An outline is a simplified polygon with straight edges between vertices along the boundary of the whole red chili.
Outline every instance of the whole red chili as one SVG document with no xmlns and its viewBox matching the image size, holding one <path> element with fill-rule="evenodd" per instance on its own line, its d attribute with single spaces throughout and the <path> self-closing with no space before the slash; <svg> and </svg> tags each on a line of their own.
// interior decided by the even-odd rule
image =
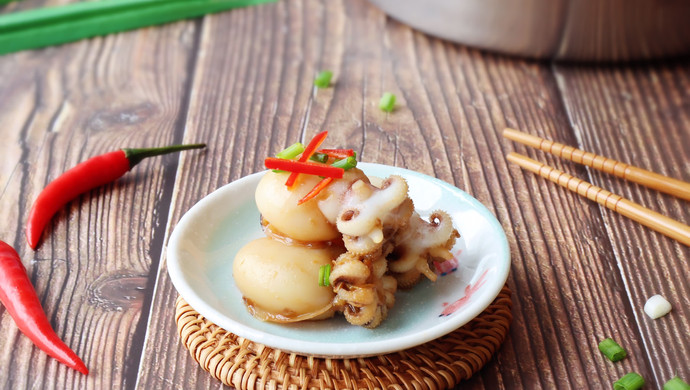
<svg viewBox="0 0 690 390">
<path fill-rule="evenodd" d="M 88 369 L 76 354 L 56 335 L 49 322 L 17 252 L 9 245 L 0 240 L 0 300 L 20 330 L 27 336 L 42 350 L 62 363 L 84 374 L 88 374 Z"/>
<path fill-rule="evenodd" d="M 56 212 L 69 202 L 81 194 L 102 185 L 113 181 L 122 176 L 145 158 L 183 150 L 203 148 L 206 144 L 191 144 L 189 145 L 175 145 L 156 148 L 122 149 L 90 158 L 70 169 L 53 181 L 49 183 L 39 195 L 30 211 L 26 233 L 27 240 L 31 248 L 35 249 L 44 229 Z"/>
</svg>

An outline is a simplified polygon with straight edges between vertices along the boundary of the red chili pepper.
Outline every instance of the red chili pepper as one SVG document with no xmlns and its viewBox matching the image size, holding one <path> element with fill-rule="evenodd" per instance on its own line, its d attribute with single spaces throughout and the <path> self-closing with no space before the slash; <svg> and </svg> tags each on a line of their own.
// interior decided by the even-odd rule
<svg viewBox="0 0 690 390">
<path fill-rule="evenodd" d="M 0 300 L 20 330 L 28 337 L 42 350 L 62 363 L 86 375 L 89 371 L 81 360 L 57 335 L 52 328 L 42 307 L 34 288 L 29 279 L 17 252 L 9 245 L 0 240 Z"/>
<path fill-rule="evenodd" d="M 45 227 L 57 211 L 79 195 L 102 185 L 113 181 L 122 176 L 145 158 L 190 149 L 204 148 L 206 144 L 192 144 L 190 145 L 176 145 L 157 148 L 123 149 L 93 157 L 75 166 L 64 173 L 45 187 L 36 200 L 29 214 L 26 234 L 27 240 L 31 248 L 36 249 L 39 240 Z"/>
<path fill-rule="evenodd" d="M 323 142 L 328 135 L 328 131 L 323 131 L 323 132 L 316 134 L 311 140 L 298 160 L 300 162 L 306 162 Z M 288 178 L 285 184 L 289 187 L 293 186 L 299 173 L 293 172 Z"/>
<path fill-rule="evenodd" d="M 318 183 L 317 183 L 313 189 L 301 199 L 298 201 L 298 205 L 300 205 L 313 198 L 317 195 L 324 189 L 333 181 L 333 177 L 326 177 L 323 179 Z"/>
<path fill-rule="evenodd" d="M 344 168 L 335 167 L 325 164 L 313 162 L 303 162 L 292 160 L 269 157 L 265 159 L 265 166 L 269 169 L 277 169 L 295 173 L 301 173 L 322 176 L 336 178 L 342 178 L 344 173 Z"/>
<path fill-rule="evenodd" d="M 336 159 L 346 159 L 346 158 L 354 155 L 354 150 L 352 149 L 320 149 L 322 150 L 317 150 L 317 153 L 321 153 L 327 155 Z"/>
</svg>

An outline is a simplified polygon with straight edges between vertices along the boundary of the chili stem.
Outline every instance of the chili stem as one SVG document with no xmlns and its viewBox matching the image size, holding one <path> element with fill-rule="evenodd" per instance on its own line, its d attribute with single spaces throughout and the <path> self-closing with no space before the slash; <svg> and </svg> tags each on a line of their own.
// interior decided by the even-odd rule
<svg viewBox="0 0 690 390">
<path fill-rule="evenodd" d="M 184 145 L 172 145 L 163 147 L 147 148 L 123 148 L 126 157 L 130 163 L 130 169 L 139 163 L 144 159 L 150 157 L 167 154 L 185 150 L 206 148 L 206 144 L 186 144 Z"/>
</svg>

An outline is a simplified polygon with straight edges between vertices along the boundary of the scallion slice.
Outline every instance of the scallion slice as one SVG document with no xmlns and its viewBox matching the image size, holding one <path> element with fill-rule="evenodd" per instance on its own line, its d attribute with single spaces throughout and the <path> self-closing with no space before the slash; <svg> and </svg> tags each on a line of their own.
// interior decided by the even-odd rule
<svg viewBox="0 0 690 390">
<path fill-rule="evenodd" d="M 322 265 L 319 270 L 319 286 L 328 286 L 330 285 L 329 278 L 330 278 L 331 266 L 330 264 L 325 264 L 327 265 Z"/>
<path fill-rule="evenodd" d="M 293 159 L 303 152 L 305 148 L 303 144 L 299 142 L 296 142 L 276 154 L 276 157 L 284 159 Z"/>
<path fill-rule="evenodd" d="M 323 153 L 314 153 L 310 158 L 310 160 L 322 163 L 326 163 L 328 160 L 329 156 Z"/>
<path fill-rule="evenodd" d="M 396 96 L 393 94 L 389 92 L 385 92 L 381 98 L 379 102 L 379 108 L 383 111 L 388 112 L 392 112 L 394 108 L 396 100 Z"/>
<path fill-rule="evenodd" d="M 284 149 L 276 154 L 276 158 L 289 159 L 293 159 L 304 151 L 304 146 L 301 142 L 297 142 Z M 281 173 L 287 171 L 276 169 L 271 170 L 276 173 Z"/>
<path fill-rule="evenodd" d="M 642 376 L 634 372 L 630 372 L 615 382 L 614 383 L 614 390 L 636 390 L 641 388 L 645 383 L 645 381 Z"/>
<path fill-rule="evenodd" d="M 319 88 L 326 88 L 330 86 L 331 79 L 333 74 L 332 72 L 328 70 L 323 70 L 325 71 L 321 71 L 315 78 L 314 81 L 314 85 Z"/>
<path fill-rule="evenodd" d="M 663 387 L 663 390 L 690 390 L 690 385 L 677 376 L 670 380 L 665 383 Z"/>
<path fill-rule="evenodd" d="M 607 338 L 599 343 L 598 347 L 601 352 L 605 355 L 613 362 L 621 360 L 627 356 L 627 352 L 617 343 L 611 338 Z"/>
<path fill-rule="evenodd" d="M 357 163 L 356 159 L 354 156 L 350 156 L 350 157 L 333 162 L 335 163 L 330 164 L 335 167 L 343 168 L 344 170 L 348 170 L 352 168 L 356 167 Z"/>
</svg>

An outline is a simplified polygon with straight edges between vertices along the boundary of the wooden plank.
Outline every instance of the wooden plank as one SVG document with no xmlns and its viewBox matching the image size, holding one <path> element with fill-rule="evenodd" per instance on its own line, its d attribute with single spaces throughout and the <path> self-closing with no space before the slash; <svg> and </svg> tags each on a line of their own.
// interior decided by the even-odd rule
<svg viewBox="0 0 690 390">
<path fill-rule="evenodd" d="M 3 222 L 0 237 L 18 250 L 53 326 L 59 335 L 85 362 L 92 372 L 85 377 L 49 358 L 20 333 L 4 309 L 0 311 L 0 388 L 130 388 L 136 375 L 151 293 L 149 272 L 152 264 L 155 277 L 178 158 L 168 156 L 143 162 L 124 178 L 83 195 L 60 211 L 46 230 L 40 247 L 34 253 L 24 241 L 24 226 L 31 204 L 43 187 L 62 172 L 89 157 L 120 148 L 162 145 L 181 140 L 192 54 L 195 53 L 195 22 L 187 22 L 94 39 L 42 50 L 0 56 L 0 120 L 5 141 L 0 146 L 3 162 L 0 172 L 0 217 Z"/>
<path fill-rule="evenodd" d="M 205 19 L 185 135 L 186 142 L 206 141 L 214 145 L 201 160 L 183 156 L 175 188 L 168 234 L 186 210 L 204 196 L 225 183 L 262 169 L 262 158 L 297 139 L 303 139 L 324 128 L 332 131 L 331 141 L 357 149 L 363 160 L 408 167 L 447 180 L 477 197 L 497 215 L 509 237 L 513 261 L 509 284 L 514 292 L 514 321 L 510 338 L 495 359 L 483 371 L 465 385 L 470 388 L 582 388 L 607 386 L 633 367 L 646 376 L 650 370 L 617 263 L 608 232 L 598 206 L 506 163 L 503 155 L 514 149 L 584 177 L 587 170 L 513 145 L 501 139 L 500 132 L 504 126 L 516 127 L 568 143 L 577 143 L 551 70 L 547 65 L 485 54 L 429 38 L 389 19 L 364 1 L 286 1 Z M 175 292 L 162 259 L 138 384 L 141 389 L 178 385 L 185 388 L 215 388 L 222 387 L 201 370 L 178 341 L 173 319 Z M 612 335 L 632 353 L 622 364 L 612 365 L 597 351 L 597 342 Z M 310 81 L 317 70 L 334 69 L 335 87 L 314 93 Z M 383 91 L 395 92 L 400 101 L 394 113 L 385 115 L 375 107 Z"/>
<path fill-rule="evenodd" d="M 578 66 L 559 66 L 555 68 L 559 86 L 580 148 L 685 181 L 690 182 L 690 115 L 687 92 L 690 88 L 690 66 L 685 62 L 672 62 L 663 65 L 595 68 Z M 687 304 L 687 297 L 690 292 L 690 268 L 687 261 L 690 257 L 690 248 L 676 242 L 619 215 L 602 209 L 602 217 L 616 256 L 616 266 L 623 277 L 623 285 L 615 286 L 626 291 L 630 309 L 624 314 L 637 324 L 640 330 L 636 341 L 644 347 L 635 353 L 648 358 L 651 366 L 645 376 L 651 386 L 659 388 L 676 374 L 687 381 L 690 376 L 690 308 Z M 690 224 L 690 209 L 686 202 L 588 168 L 587 175 L 592 183 L 684 223 Z M 671 302 L 674 309 L 669 316 L 653 321 L 644 314 L 643 307 L 647 299 L 654 294 L 661 294 Z"/>
</svg>

